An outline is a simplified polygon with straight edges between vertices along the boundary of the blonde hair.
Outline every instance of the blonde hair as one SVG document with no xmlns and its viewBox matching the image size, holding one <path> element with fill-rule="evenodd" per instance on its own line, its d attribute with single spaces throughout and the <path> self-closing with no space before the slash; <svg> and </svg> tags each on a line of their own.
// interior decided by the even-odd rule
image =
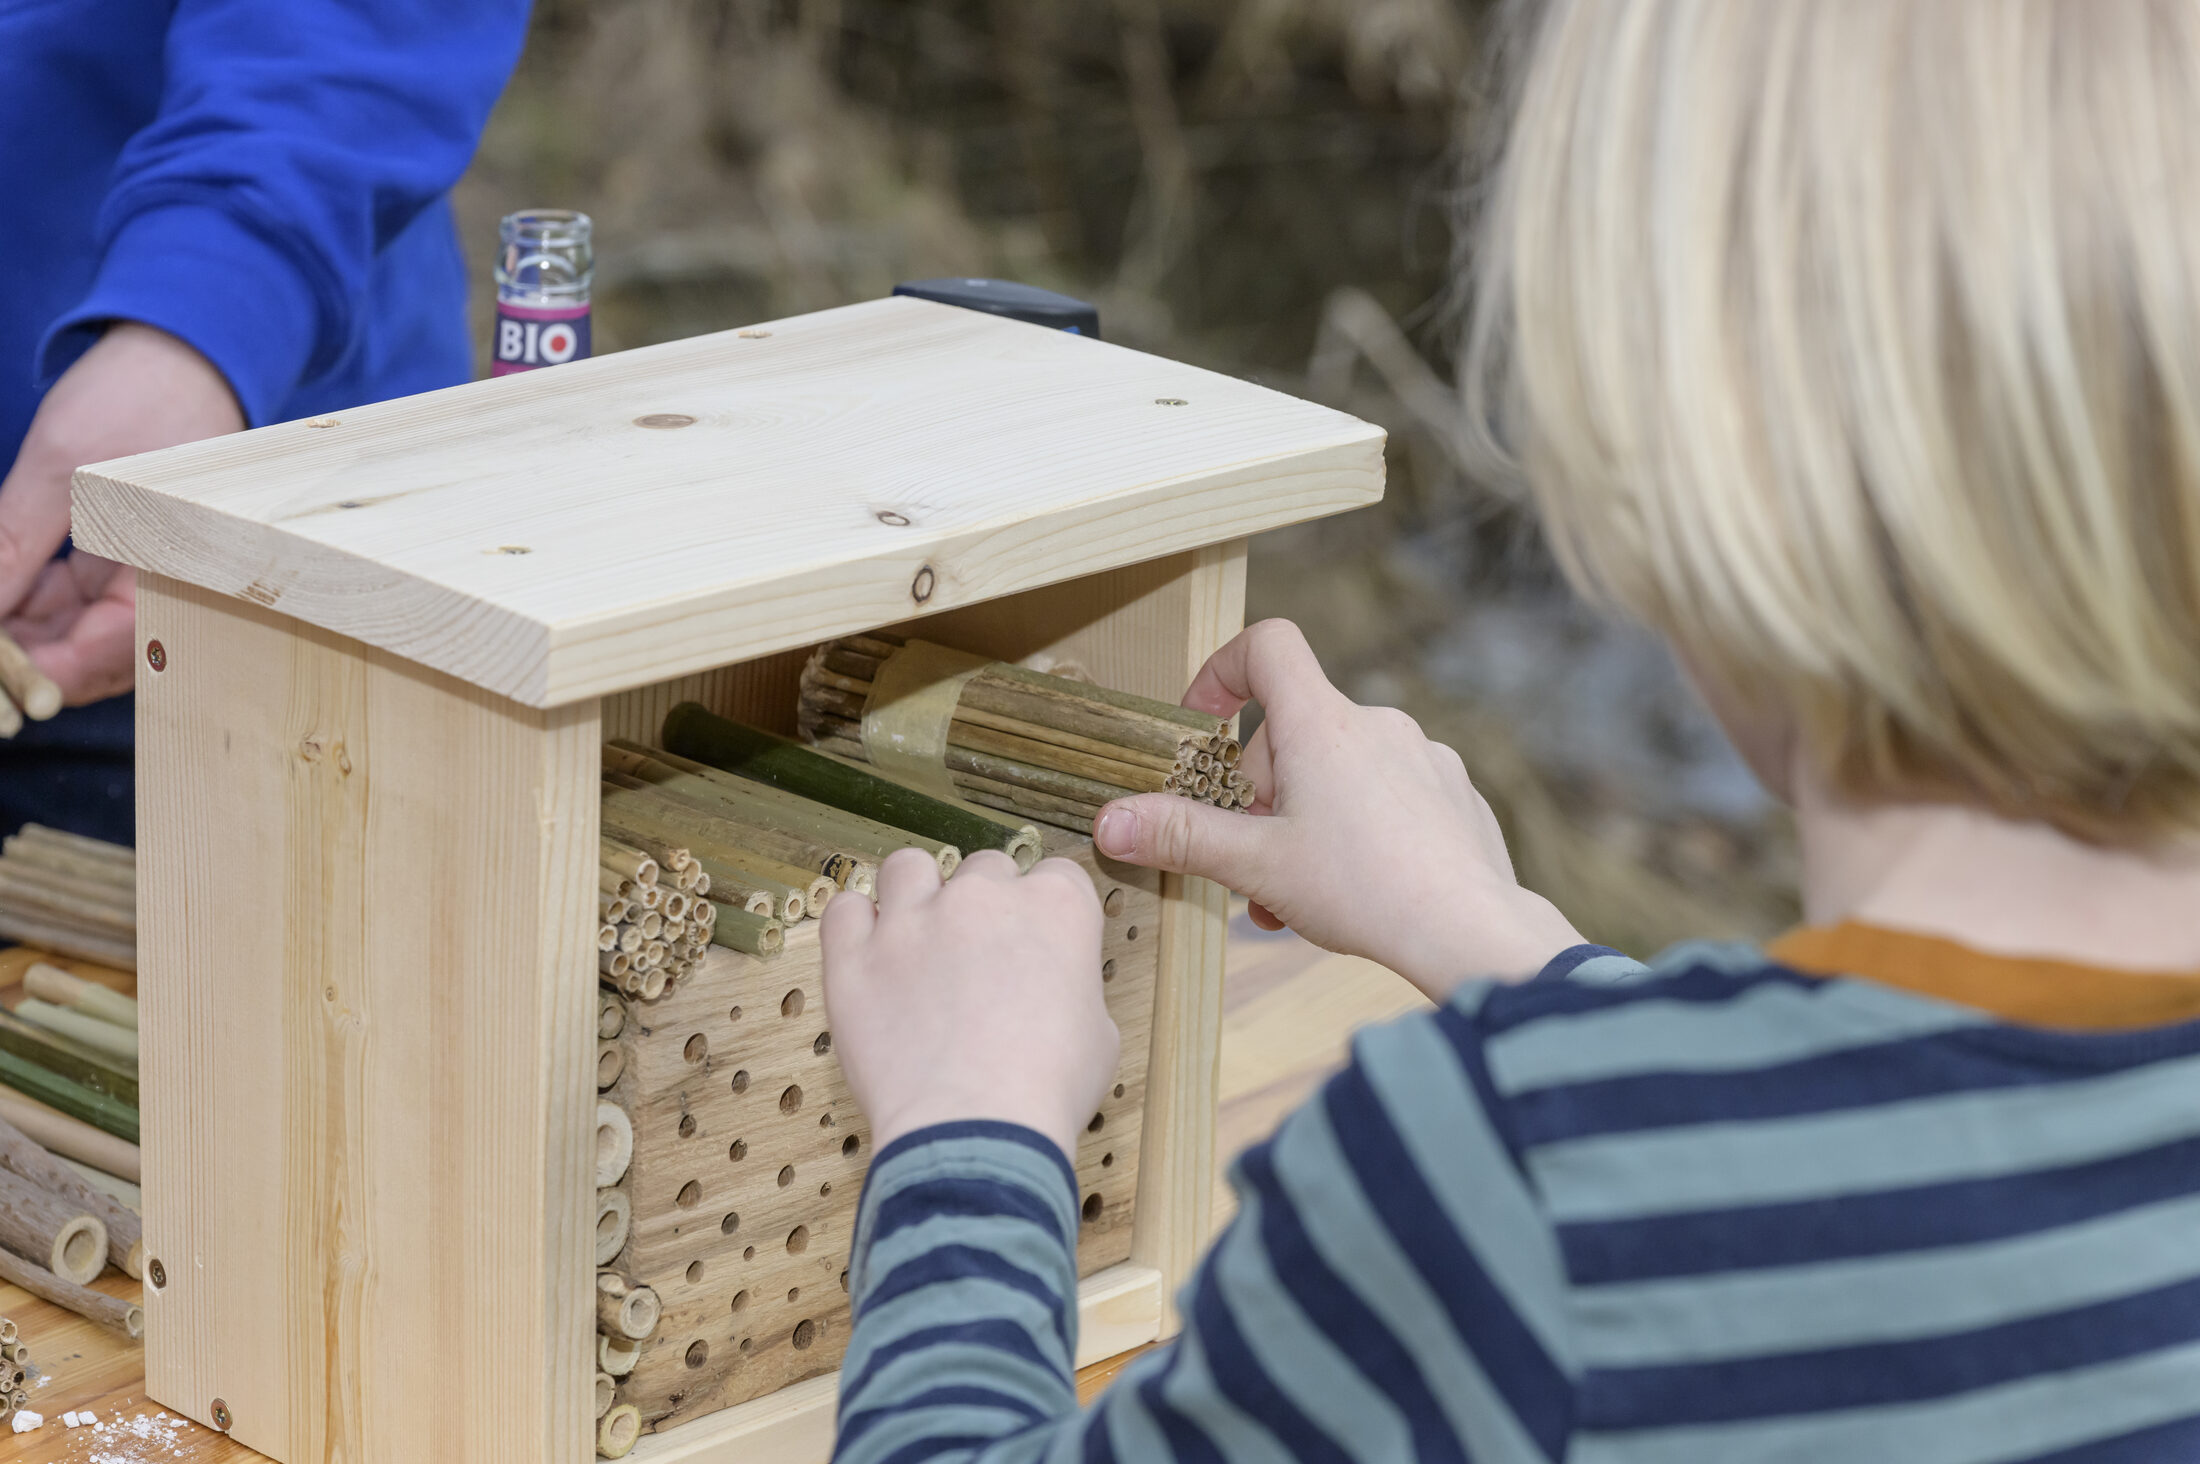
<svg viewBox="0 0 2200 1464">
<path fill-rule="evenodd" d="M 2189 0 L 1541 0 L 1523 40 L 1515 101 L 1475 236 L 1465 389 L 1486 443 L 1535 490 L 1554 549 L 1576 584 L 1648 621 L 1729 692 L 1791 712 L 1813 754 L 1852 793 L 1971 799 L 2100 839 L 2145 840 L 2200 828 L 2200 6 Z"/>
</svg>

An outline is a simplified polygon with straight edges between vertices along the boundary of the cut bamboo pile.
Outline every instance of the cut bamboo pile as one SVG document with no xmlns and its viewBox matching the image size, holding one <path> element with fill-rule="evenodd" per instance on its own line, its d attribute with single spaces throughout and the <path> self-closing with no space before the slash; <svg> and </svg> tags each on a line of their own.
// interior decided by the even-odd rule
<svg viewBox="0 0 2200 1464">
<path fill-rule="evenodd" d="M 135 853 L 128 847 L 27 823 L 20 832 L 0 842 L 0 936 L 20 943 L 132 972 L 136 969 Z"/>
<path fill-rule="evenodd" d="M 1255 797 L 1251 780 L 1237 770 L 1242 748 L 1221 719 L 1169 704 L 1006 663 L 992 663 L 964 681 L 949 726 L 944 754 L 947 772 L 966 800 L 1089 835 L 1094 817 L 1106 802 L 1140 793 L 1167 792 L 1228 808 L 1248 808 Z M 829 642 L 812 655 L 802 674 L 799 722 L 803 735 L 820 749 L 841 758 L 868 761 L 861 728 L 876 678 L 905 643 L 873 634 Z"/>
<path fill-rule="evenodd" d="M 690 971 L 713 942 L 722 912 L 710 896 L 712 874 L 684 847 L 614 824 L 607 801 L 601 847 L 598 944 L 600 980 L 627 995 L 655 1001 Z"/>
<path fill-rule="evenodd" d="M 27 1379 L 31 1360 L 27 1346 L 21 1338 L 16 1323 L 9 1318 L 0 1315 L 0 1426 L 8 1425 L 17 1411 L 28 1405 Z"/>
</svg>

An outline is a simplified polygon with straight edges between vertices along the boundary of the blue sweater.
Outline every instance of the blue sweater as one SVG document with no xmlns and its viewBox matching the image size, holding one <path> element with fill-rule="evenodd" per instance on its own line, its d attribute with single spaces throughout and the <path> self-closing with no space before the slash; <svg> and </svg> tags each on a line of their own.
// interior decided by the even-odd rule
<svg viewBox="0 0 2200 1464">
<path fill-rule="evenodd" d="M 1523 985 L 1468 984 L 1442 1009 L 1360 1034 L 1352 1064 L 1235 1168 L 1239 1213 L 1185 1290 L 1183 1336 L 1133 1363 L 1082 1413 L 1073 1386 L 1078 1190 L 1061 1153 L 1035 1132 L 999 1124 L 942 1125 L 901 1139 L 875 1157 L 862 1203 L 850 1275 L 857 1316 L 841 1375 L 840 1464 L 1110 1464 L 1114 1460 L 1326 1464 L 1414 1459 L 1479 1464 L 2151 1464 L 2200 1459 L 2200 1020 L 2131 1031 L 2051 1031 L 1865 980 L 1804 977 L 1746 949 L 1697 946 L 1645 966 L 1581 946 Z"/>
<path fill-rule="evenodd" d="M 467 275 L 445 194 L 465 167 L 521 46 L 529 5 L 516 0 L 0 0 L 0 469 L 11 463 L 43 392 L 113 318 L 148 322 L 190 343 L 222 370 L 254 426 L 459 383 L 472 374 L 465 310 Z M 26 741 L 128 746 L 128 701 L 118 700 L 27 731 Z"/>
</svg>

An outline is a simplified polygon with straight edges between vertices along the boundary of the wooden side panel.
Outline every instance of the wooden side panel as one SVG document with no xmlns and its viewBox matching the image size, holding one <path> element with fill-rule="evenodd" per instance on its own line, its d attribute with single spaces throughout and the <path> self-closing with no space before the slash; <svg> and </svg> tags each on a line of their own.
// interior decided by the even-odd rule
<svg viewBox="0 0 2200 1464">
<path fill-rule="evenodd" d="M 139 637 L 162 642 L 165 670 L 138 669 L 140 906 L 144 1028 L 146 1242 L 167 1280 L 146 1290 L 148 1391 L 163 1404 L 210 1424 L 219 1399 L 235 1438 L 282 1461 L 579 1461 L 589 1456 L 594 1022 L 593 914 L 598 722 L 593 705 L 540 713 L 252 605 L 148 575 L 139 586 Z"/>
<path fill-rule="evenodd" d="M 634 1224 L 618 1270 L 657 1291 L 665 1311 L 617 1399 L 640 1406 L 646 1428 L 667 1429 L 838 1367 L 848 1339 L 849 1310 L 845 1279 L 857 1203 L 870 1158 L 869 1128 L 848 1092 L 827 1032 L 815 923 L 794 929 L 784 953 L 764 959 L 718 950 L 658 1003 L 628 1002 L 622 1076 L 606 1096 L 629 1112 L 636 1139 L 626 1181 Z M 1131 1253 L 1159 920 L 1158 874 L 1096 860 L 1088 840 L 1055 833 L 1049 850 L 1087 866 L 1108 909 L 1103 946 L 1108 1002 L 1123 1034 L 1122 1067 L 1074 1156 L 1086 1216 L 1079 1238 L 1079 1271 L 1088 1275 L 1124 1261 Z"/>
</svg>

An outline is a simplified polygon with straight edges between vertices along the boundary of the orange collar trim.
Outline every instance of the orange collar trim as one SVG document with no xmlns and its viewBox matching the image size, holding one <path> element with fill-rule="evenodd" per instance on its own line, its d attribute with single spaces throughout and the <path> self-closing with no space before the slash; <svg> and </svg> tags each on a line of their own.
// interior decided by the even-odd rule
<svg viewBox="0 0 2200 1464">
<path fill-rule="evenodd" d="M 2007 1021 L 2044 1027 L 2083 1030 L 2135 1030 L 2200 1019 L 2200 973 L 2143 972 L 2046 959 L 2012 957 L 1983 952 L 1944 938 L 1854 922 L 1827 927 L 1798 927 L 1766 945 L 1769 958 L 1809 974 L 1854 976 L 1991 1013 Z"/>
</svg>

